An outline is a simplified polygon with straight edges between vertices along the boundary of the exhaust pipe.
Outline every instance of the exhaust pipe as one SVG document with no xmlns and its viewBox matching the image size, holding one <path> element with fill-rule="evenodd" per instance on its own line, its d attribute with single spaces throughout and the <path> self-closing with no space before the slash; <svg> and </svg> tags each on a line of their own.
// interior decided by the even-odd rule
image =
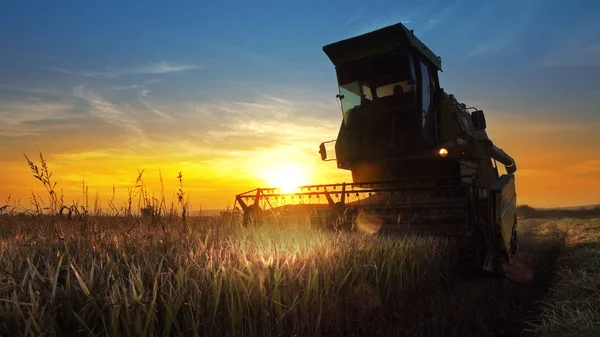
<svg viewBox="0 0 600 337">
<path fill-rule="evenodd" d="M 504 165 L 508 174 L 513 174 L 517 169 L 514 159 L 501 149 L 496 146 L 492 144 L 491 149 L 492 154 L 491 155 L 492 158 L 498 161 Z"/>
</svg>

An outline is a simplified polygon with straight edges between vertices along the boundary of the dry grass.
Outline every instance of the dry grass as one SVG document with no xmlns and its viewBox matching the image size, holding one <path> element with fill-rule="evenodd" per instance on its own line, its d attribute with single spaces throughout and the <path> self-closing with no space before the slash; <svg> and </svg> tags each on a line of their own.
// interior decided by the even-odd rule
<svg viewBox="0 0 600 337">
<path fill-rule="evenodd" d="M 442 259 L 445 243 L 431 239 L 407 240 L 374 239 L 369 237 L 344 234 L 325 234 L 304 229 L 284 230 L 269 228 L 246 230 L 202 222 L 189 221 L 189 235 L 171 235 L 167 240 L 162 239 L 162 231 L 139 227 L 124 235 L 119 232 L 120 226 L 105 219 L 95 219 L 97 228 L 103 227 L 97 234 L 77 235 L 65 239 L 31 230 L 37 221 L 4 217 L 1 227 L 4 233 L 0 256 L 0 313 L 2 334 L 17 335 L 65 334 L 80 331 L 93 334 L 128 335 L 248 335 L 261 336 L 289 334 L 314 335 L 336 332 L 361 331 L 361 325 L 370 323 L 355 320 L 410 299 L 412 293 L 433 285 L 445 268 Z M 55 221 L 45 224 L 67 230 L 69 223 Z"/>
<path fill-rule="evenodd" d="M 545 336 L 600 336 L 600 219 L 580 219 L 566 218 L 548 223 L 545 230 L 551 230 L 560 229 L 568 233 L 565 249 L 558 261 L 559 269 L 555 279 L 552 294 L 544 301 L 542 319 L 534 326 Z"/>
<path fill-rule="evenodd" d="M 207 336 L 419 336 L 518 335 L 527 327 L 522 321 L 536 316 L 537 301 L 545 296 L 553 271 L 554 261 L 564 240 L 558 230 L 546 231 L 545 222 L 522 220 L 523 251 L 519 262 L 532 267 L 535 275 L 532 282 L 521 284 L 495 278 L 465 278 L 450 269 L 448 252 L 455 248 L 446 239 L 374 237 L 366 234 L 326 232 L 299 227 L 281 228 L 272 227 L 244 228 L 233 218 L 188 217 L 182 174 L 176 201 L 167 206 L 162 189 L 160 198 L 148 197 L 140 171 L 135 184 L 129 191 L 129 203 L 119 208 L 109 200 L 109 211 L 103 211 L 97 198 L 91 207 L 87 200 L 87 187 L 82 185 L 82 203 L 65 206 L 51 179 L 51 175 L 40 153 L 41 167 L 27 160 L 36 177 L 48 190 L 47 203 L 34 194 L 30 210 L 4 207 L 5 214 L 0 216 L 0 335 L 16 335 Z"/>
</svg>

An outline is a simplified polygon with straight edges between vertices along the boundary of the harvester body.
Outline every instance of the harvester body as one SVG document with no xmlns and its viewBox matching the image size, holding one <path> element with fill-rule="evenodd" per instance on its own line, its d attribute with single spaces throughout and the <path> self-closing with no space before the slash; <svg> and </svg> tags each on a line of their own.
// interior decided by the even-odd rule
<svg viewBox="0 0 600 337">
<path fill-rule="evenodd" d="M 441 69 L 441 60 L 403 25 L 400 23 L 322 47 L 336 69 L 343 116 L 335 144 L 335 160 L 338 168 L 351 171 L 353 182 L 327 185 L 300 186 L 295 193 L 283 194 L 276 188 L 256 189 L 236 196 L 236 202 L 244 210 L 244 224 L 248 226 L 253 220 L 266 218 L 281 219 L 287 216 L 309 215 L 310 222 L 353 228 L 367 228 L 379 233 L 394 232 L 439 235 L 464 239 L 464 259 L 482 269 L 497 271 L 517 251 L 515 161 L 488 138 L 484 111 L 468 107 L 440 88 L 438 74 Z M 324 142 L 320 147 L 321 160 L 330 160 Z M 497 161 L 504 165 L 507 174 L 499 174 Z"/>
</svg>

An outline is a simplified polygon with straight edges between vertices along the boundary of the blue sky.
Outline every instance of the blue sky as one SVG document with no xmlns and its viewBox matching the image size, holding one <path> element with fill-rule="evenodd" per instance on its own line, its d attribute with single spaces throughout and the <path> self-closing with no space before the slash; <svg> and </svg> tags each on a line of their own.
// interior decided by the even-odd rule
<svg viewBox="0 0 600 337">
<path fill-rule="evenodd" d="M 590 146 L 598 138 L 595 126 L 600 126 L 600 33 L 600 2 L 539 0 L 445 1 L 372 1 L 368 2 L 312 1 L 210 2 L 192 1 L 1 1 L 0 5 L 0 162 L 21 165 L 22 154 L 42 150 L 64 161 L 66 155 L 96 152 L 110 156 L 138 153 L 173 152 L 173 162 L 211 161 L 230 156 L 220 164 L 240 164 L 233 172 L 242 172 L 253 150 L 283 149 L 279 145 L 301 144 L 298 151 L 311 155 L 319 141 L 336 137 L 340 114 L 335 101 L 336 87 L 334 69 L 321 49 L 323 45 L 402 21 L 442 59 L 444 71 L 441 75 L 442 86 L 460 100 L 484 109 L 493 123 L 489 131 L 495 141 L 524 161 L 525 175 L 566 174 L 555 167 L 561 160 L 546 162 L 530 159 L 529 151 L 536 152 L 550 142 L 571 162 L 576 155 L 582 165 L 592 163 L 592 172 L 600 173 L 600 159 Z M 531 150 L 519 150 L 526 138 Z M 571 155 L 567 153 L 572 146 L 580 148 Z"/>
<path fill-rule="evenodd" d="M 376 1 L 368 4 L 336 1 L 320 2 L 217 2 L 210 4 L 198 1 L 182 1 L 175 3 L 148 1 L 107 2 L 103 1 L 8 1 L 1 4 L 0 40 L 3 46 L 0 56 L 3 86 L 51 86 L 56 89 L 67 88 L 83 83 L 97 86 L 120 83 L 123 87 L 137 85 L 148 79 L 162 79 L 152 86 L 156 94 L 188 97 L 199 89 L 224 93 L 223 89 L 233 87 L 229 81 L 280 83 L 320 90 L 334 91 L 333 69 L 320 48 L 325 44 L 400 21 L 415 31 L 444 60 L 443 78 L 448 89 L 467 99 L 516 100 L 533 108 L 566 103 L 554 94 L 563 94 L 567 85 L 571 97 L 587 108 L 593 107 L 599 97 L 600 31 L 597 16 L 600 5 L 596 2 L 580 2 L 580 6 L 561 1 L 505 1 L 424 1 L 420 2 Z M 544 103 L 533 104 L 532 99 L 545 95 Z M 167 77 L 158 75 L 161 70 L 175 75 Z"/>
</svg>

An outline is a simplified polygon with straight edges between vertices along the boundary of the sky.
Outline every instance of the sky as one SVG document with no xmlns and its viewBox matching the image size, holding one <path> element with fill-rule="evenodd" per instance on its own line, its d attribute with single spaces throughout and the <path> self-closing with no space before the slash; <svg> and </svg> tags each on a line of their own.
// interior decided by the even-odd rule
<svg viewBox="0 0 600 337">
<path fill-rule="evenodd" d="M 335 168 L 335 162 L 321 162 L 318 152 L 320 142 L 335 139 L 341 122 L 334 67 L 321 49 L 324 45 L 402 21 L 442 59 L 441 86 L 464 103 L 485 110 L 490 138 L 518 161 L 516 177 L 519 203 L 542 207 L 600 204 L 600 37 L 599 2 L 542 0 L 438 1 L 256 1 L 252 2 L 154 1 L 0 1 L 0 206 L 9 196 L 27 206 L 32 192 L 43 193 L 42 187 L 32 176 L 23 155 L 36 159 L 41 150 L 66 200 L 81 201 L 84 183 L 91 198 L 98 194 L 105 205 L 114 191 L 123 201 L 142 168 L 144 182 L 150 192 L 160 194 L 160 169 L 168 198 L 179 188 L 177 174 L 182 171 L 184 187 L 194 208 L 221 208 L 232 206 L 235 194 L 288 179 L 304 184 L 351 181 L 350 173 Z"/>
</svg>

